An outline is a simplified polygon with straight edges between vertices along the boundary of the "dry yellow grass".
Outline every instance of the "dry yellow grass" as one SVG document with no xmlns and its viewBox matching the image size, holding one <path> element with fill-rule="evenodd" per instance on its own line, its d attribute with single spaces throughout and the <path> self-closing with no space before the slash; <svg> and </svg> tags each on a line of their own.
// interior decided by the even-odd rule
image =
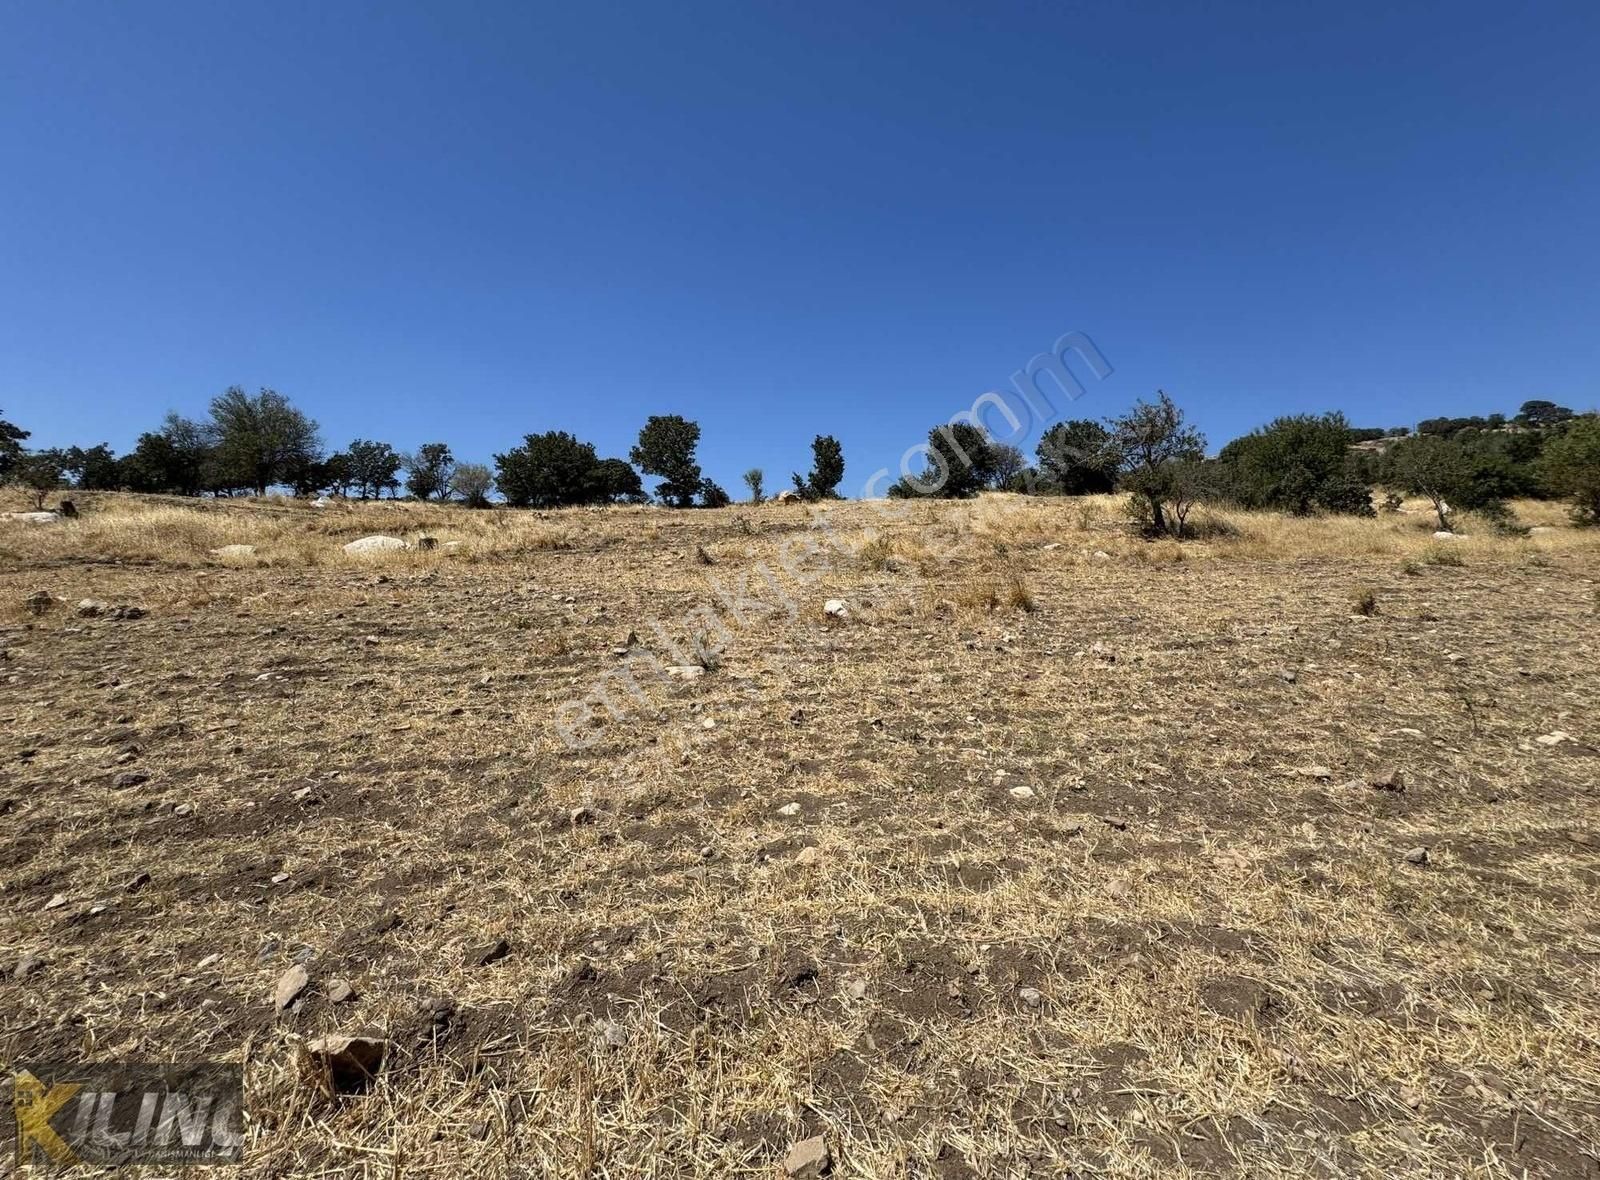
<svg viewBox="0 0 1600 1180">
<path fill-rule="evenodd" d="M 248 1066 L 247 1176 L 770 1177 L 790 1142 L 825 1134 L 840 1177 L 1595 1177 L 1600 1118 L 1600 937 L 1596 614 L 1600 534 L 1574 531 L 1548 506 L 1516 506 L 1552 534 L 1435 542 L 1422 516 L 1300 521 L 1229 512 L 1207 541 L 1151 544 L 1128 535 L 1116 498 L 1073 503 L 993 495 L 972 503 L 506 513 L 398 505 L 193 504 L 98 498 L 78 524 L 0 530 L 0 718 L 5 720 L 0 942 L 7 1000 L 0 1054 L 16 1058 L 222 1058 Z M 331 1030 L 381 1032 L 397 1046 L 374 1094 L 329 1103 L 298 1082 L 295 1046 Z M 670 656 L 699 634 L 716 667 L 696 680 L 639 676 L 640 699 L 617 687 L 618 649 Z M 342 542 L 375 532 L 463 541 L 460 549 L 346 558 Z M 621 717 L 592 702 L 581 750 L 563 741 L 562 705 L 607 684 Z M 306 960 L 315 994 L 281 1017 L 267 996 L 292 959 Z M 80 597 L 144 606 L 136 620 L 76 617 Z M 480 968 L 463 952 L 503 935 L 510 956 Z M 328 1004 L 319 990 L 334 976 L 355 983 L 355 1004 Z M 256 544 L 254 561 L 222 562 L 210 549 Z M 47 964 L 20 983 L 8 971 L 26 953 Z M 26 599 L 42 588 L 56 603 L 35 616 Z M 823 616 L 827 598 L 846 600 L 848 621 Z"/>
</svg>

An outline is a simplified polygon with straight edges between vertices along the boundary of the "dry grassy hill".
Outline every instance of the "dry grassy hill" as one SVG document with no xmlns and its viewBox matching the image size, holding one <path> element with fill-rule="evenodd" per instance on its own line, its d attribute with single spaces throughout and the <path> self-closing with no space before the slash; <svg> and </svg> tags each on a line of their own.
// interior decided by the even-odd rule
<svg viewBox="0 0 1600 1180">
<path fill-rule="evenodd" d="M 480 512 L 428 507 L 86 498 L 76 523 L 0 526 L 0 968 L 0 1058 L 243 1060 L 250 1102 L 246 1176 L 708 1177 L 781 1175 L 792 1147 L 820 1136 L 835 1177 L 1600 1176 L 1600 533 L 1568 529 L 1558 507 L 1516 505 L 1538 536 L 1435 540 L 1425 512 L 1355 522 L 1211 514 L 1203 542 L 1149 544 L 1128 535 L 1117 502 L 992 497 L 968 503 L 673 511 Z M 328 1032 L 368 1032 L 390 1042 L 387 1066 L 370 1094 L 332 1099 L 301 1075 L 301 1047 Z M 341 544 L 375 532 L 461 544 L 350 558 Z M 299 964 L 308 983 L 280 1012 L 273 990 Z"/>
</svg>

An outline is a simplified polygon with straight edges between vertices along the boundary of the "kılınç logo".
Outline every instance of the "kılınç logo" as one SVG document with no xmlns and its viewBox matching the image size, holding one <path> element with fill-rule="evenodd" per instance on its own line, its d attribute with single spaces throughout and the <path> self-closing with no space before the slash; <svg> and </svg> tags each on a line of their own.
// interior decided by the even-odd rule
<svg viewBox="0 0 1600 1180">
<path fill-rule="evenodd" d="M 112 1166 L 143 1163 L 236 1163 L 243 1157 L 242 1067 L 209 1063 L 190 1065 L 116 1063 L 89 1065 L 37 1064 L 14 1068 L 11 1079 L 18 1165 L 43 1164 L 63 1168 L 81 1164 Z"/>
</svg>

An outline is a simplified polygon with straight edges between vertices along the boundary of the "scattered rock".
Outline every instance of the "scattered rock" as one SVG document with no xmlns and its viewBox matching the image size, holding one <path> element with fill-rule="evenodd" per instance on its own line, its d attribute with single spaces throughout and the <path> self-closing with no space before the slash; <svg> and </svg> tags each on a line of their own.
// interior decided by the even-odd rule
<svg viewBox="0 0 1600 1180">
<path fill-rule="evenodd" d="M 20 956 L 11 973 L 13 979 L 19 981 L 25 980 L 33 974 L 43 969 L 46 963 L 40 956 L 29 953 Z"/>
<path fill-rule="evenodd" d="M 590 808 L 586 806 L 579 806 L 571 811 L 568 817 L 570 825 L 574 827 L 594 823 L 596 818 L 596 813 Z"/>
<path fill-rule="evenodd" d="M 382 535 L 372 535 L 344 544 L 343 549 L 347 554 L 358 555 L 378 552 L 407 550 L 408 546 L 405 541 L 397 537 Z"/>
<path fill-rule="evenodd" d="M 211 967 L 220 962 L 222 957 L 220 953 L 213 952 L 205 956 L 195 964 L 195 970 L 199 971 L 203 971 Z"/>
<path fill-rule="evenodd" d="M 113 777 L 111 785 L 114 790 L 123 790 L 139 786 L 148 781 L 151 776 L 145 771 L 124 771 Z"/>
<path fill-rule="evenodd" d="M 1026 1007 L 1035 1008 L 1040 1006 L 1043 998 L 1042 994 L 1038 989 L 1031 987 L 1022 987 L 1018 993 L 1018 998 Z"/>
<path fill-rule="evenodd" d="M 1123 901 L 1130 899 L 1133 895 L 1133 887 L 1127 880 L 1117 879 L 1107 883 L 1104 888 L 1106 895 L 1114 900 Z"/>
<path fill-rule="evenodd" d="M 1405 792 L 1405 778 L 1403 772 L 1394 768 L 1386 768 L 1370 776 L 1368 781 L 1370 786 L 1375 789 L 1397 793 Z"/>
<path fill-rule="evenodd" d="M 801 805 L 797 802 L 791 802 L 776 809 L 776 813 L 781 816 L 788 817 L 793 817 L 799 815 L 801 811 Z"/>
<path fill-rule="evenodd" d="M 1458 535 L 1449 531 L 1440 530 L 1433 533 L 1433 539 L 1440 540 L 1453 541 L 1458 539 Z"/>
<path fill-rule="evenodd" d="M 863 978 L 857 978 L 850 981 L 846 988 L 846 994 L 853 1000 L 861 1000 L 866 997 L 869 986 L 868 981 Z"/>
<path fill-rule="evenodd" d="M 1418 866 L 1425 866 L 1430 862 L 1427 848 L 1418 846 L 1405 853 L 1404 859 L 1407 863 Z"/>
<path fill-rule="evenodd" d="M 329 1002 L 337 1004 L 351 1002 L 357 998 L 355 989 L 349 981 L 341 978 L 336 978 L 329 981 L 325 994 Z"/>
<path fill-rule="evenodd" d="M 1034 798 L 1035 794 L 1034 790 L 1030 786 L 1024 785 L 1021 785 L 1009 788 L 1008 793 L 1012 798 L 1019 800 L 1026 800 Z"/>
<path fill-rule="evenodd" d="M 61 514 L 51 511 L 38 511 L 36 512 L 16 512 L 4 514 L 7 519 L 31 526 L 38 525 L 46 525 L 56 523 L 62 519 Z"/>
<path fill-rule="evenodd" d="M 601 1031 L 601 1040 L 606 1047 L 613 1050 L 618 1050 L 626 1047 L 628 1040 L 626 1029 L 615 1020 L 606 1022 Z"/>
<path fill-rule="evenodd" d="M 67 903 L 67 896 L 63 893 L 56 893 L 46 902 L 43 908 L 48 911 L 60 908 Z"/>
<path fill-rule="evenodd" d="M 226 559 L 234 559 L 247 558 L 255 555 L 256 547 L 251 544 L 231 544 L 211 550 L 210 553 L 214 556 Z"/>
<path fill-rule="evenodd" d="M 1333 776 L 1333 770 L 1325 766 L 1316 765 L 1298 768 L 1293 772 L 1300 776 L 1314 778 L 1321 780 L 1331 780 Z"/>
<path fill-rule="evenodd" d="M 279 978 L 274 991 L 273 1000 L 278 1011 L 285 1011 L 297 1000 L 309 985 L 309 977 L 304 967 L 297 964 L 292 966 Z"/>
<path fill-rule="evenodd" d="M 463 966 L 468 967 L 483 967 L 503 959 L 509 955 L 511 948 L 508 940 L 503 937 L 498 937 L 490 942 L 468 949 L 463 958 Z"/>
<path fill-rule="evenodd" d="M 783 489 L 772 497 L 772 501 L 779 504 L 784 504 L 803 503 L 802 497 L 797 492 L 792 489 Z"/>
<path fill-rule="evenodd" d="M 318 1083 L 330 1094 L 356 1093 L 366 1088 L 385 1066 L 390 1046 L 389 1041 L 370 1037 L 331 1035 L 314 1039 L 305 1046 L 303 1070 L 308 1079 Z"/>
<path fill-rule="evenodd" d="M 794 864 L 802 866 L 813 867 L 823 863 L 824 857 L 820 849 L 814 846 L 808 846 L 800 851 L 797 855 Z"/>
<path fill-rule="evenodd" d="M 1291 669 L 1283 669 L 1279 674 L 1281 679 L 1286 683 L 1293 684 L 1297 682 L 1297 673 Z"/>
<path fill-rule="evenodd" d="M 832 1159 L 824 1136 L 816 1136 L 792 1145 L 783 1162 L 784 1174 L 791 1178 L 803 1178 L 810 1180 L 826 1175 Z"/>
<path fill-rule="evenodd" d="M 1063 542 L 1051 542 L 1041 546 L 1041 551 L 1050 552 L 1063 548 Z"/>
<path fill-rule="evenodd" d="M 106 613 L 109 609 L 109 605 L 101 600 L 90 598 L 84 598 L 77 603 L 76 612 L 79 617 L 98 617 Z"/>
<path fill-rule="evenodd" d="M 666 674 L 670 677 L 686 680 L 693 680 L 705 676 L 705 668 L 699 665 L 675 665 L 666 667 Z"/>
<path fill-rule="evenodd" d="M 1527 531 L 1530 536 L 1552 535 L 1558 531 L 1556 528 L 1548 526 L 1534 526 Z"/>
<path fill-rule="evenodd" d="M 1089 653 L 1098 659 L 1108 663 L 1115 663 L 1117 658 L 1114 651 L 1101 641 L 1097 640 L 1089 647 Z"/>
<path fill-rule="evenodd" d="M 846 621 L 851 617 L 846 603 L 839 599 L 829 599 L 824 604 L 824 615 L 828 618 L 840 621 Z"/>
<path fill-rule="evenodd" d="M 1564 731 L 1555 731 L 1550 733 L 1538 736 L 1534 739 L 1537 743 L 1549 747 L 1553 747 L 1572 740 L 1569 734 Z"/>
</svg>

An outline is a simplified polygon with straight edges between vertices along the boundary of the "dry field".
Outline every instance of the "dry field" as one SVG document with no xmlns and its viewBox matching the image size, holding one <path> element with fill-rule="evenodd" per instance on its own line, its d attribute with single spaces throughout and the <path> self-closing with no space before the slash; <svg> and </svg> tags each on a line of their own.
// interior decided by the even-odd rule
<svg viewBox="0 0 1600 1180">
<path fill-rule="evenodd" d="M 955 505 L 792 507 L 503 513 L 392 505 L 216 504 L 87 496 L 83 520 L 38 528 L 0 522 L 0 1060 L 242 1060 L 250 1099 L 245 1176 L 777 1177 L 792 1145 L 822 1135 L 838 1177 L 1600 1177 L 1600 536 L 1570 530 L 1556 506 L 1518 505 L 1540 535 L 1436 541 L 1422 512 L 1357 522 L 1209 516 L 1206 541 L 1149 545 L 1128 535 L 1116 502 L 990 498 Z M 368 1094 L 330 1098 L 300 1076 L 301 1046 L 334 1031 L 379 1033 L 393 1044 L 386 1071 Z M 339 544 L 375 531 L 460 541 L 458 548 L 347 558 Z M 280 1013 L 273 988 L 297 962 L 310 986 Z M 695 678 L 652 676 L 648 654 L 709 667 Z M 81 598 L 143 608 L 143 617 L 78 616 Z M 221 560 L 209 550 L 242 542 L 256 554 Z"/>
</svg>

